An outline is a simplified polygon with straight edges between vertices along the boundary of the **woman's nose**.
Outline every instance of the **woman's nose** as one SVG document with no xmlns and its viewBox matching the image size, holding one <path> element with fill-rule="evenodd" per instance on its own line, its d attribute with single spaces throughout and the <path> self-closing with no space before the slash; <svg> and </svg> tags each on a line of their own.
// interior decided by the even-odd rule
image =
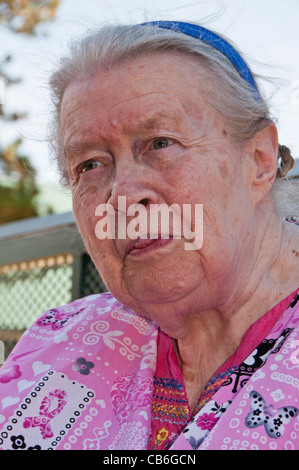
<svg viewBox="0 0 299 470">
<path fill-rule="evenodd" d="M 146 207 L 154 203 L 158 203 L 159 197 L 152 184 L 154 180 L 150 177 L 149 172 L 132 166 L 131 168 L 127 167 L 126 170 L 120 171 L 116 174 L 107 203 L 111 204 L 117 211 L 119 197 L 125 197 L 126 204 L 126 208 L 135 204 L 140 204 Z"/>
</svg>

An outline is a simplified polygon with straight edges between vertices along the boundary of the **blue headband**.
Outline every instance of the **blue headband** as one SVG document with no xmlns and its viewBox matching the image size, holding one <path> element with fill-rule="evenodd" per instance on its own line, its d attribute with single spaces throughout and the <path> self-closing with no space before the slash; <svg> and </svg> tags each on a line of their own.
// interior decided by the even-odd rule
<svg viewBox="0 0 299 470">
<path fill-rule="evenodd" d="M 235 67 L 241 76 L 251 87 L 256 100 L 260 100 L 260 95 L 252 74 L 248 66 L 236 50 L 225 40 L 213 32 L 201 26 L 188 23 L 171 21 L 154 21 L 152 22 L 144 23 L 141 25 L 151 25 L 166 29 L 177 31 L 198 39 L 212 46 L 228 58 Z"/>
</svg>

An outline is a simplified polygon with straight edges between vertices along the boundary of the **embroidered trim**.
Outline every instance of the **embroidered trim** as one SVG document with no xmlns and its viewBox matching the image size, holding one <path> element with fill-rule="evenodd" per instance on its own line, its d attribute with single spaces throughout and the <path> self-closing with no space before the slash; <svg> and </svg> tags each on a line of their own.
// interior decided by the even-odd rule
<svg viewBox="0 0 299 470">
<path fill-rule="evenodd" d="M 204 390 L 196 406 L 194 414 L 195 414 L 200 411 L 200 410 L 211 398 L 225 383 L 227 380 L 231 375 L 239 366 L 234 366 L 232 367 L 219 373 L 210 380 Z"/>
<path fill-rule="evenodd" d="M 179 381 L 169 378 L 155 377 L 154 380 L 153 390 L 152 417 L 153 420 L 159 420 L 177 424 L 184 424 L 189 418 L 189 409 L 187 400 L 185 394 L 183 384 Z"/>
</svg>

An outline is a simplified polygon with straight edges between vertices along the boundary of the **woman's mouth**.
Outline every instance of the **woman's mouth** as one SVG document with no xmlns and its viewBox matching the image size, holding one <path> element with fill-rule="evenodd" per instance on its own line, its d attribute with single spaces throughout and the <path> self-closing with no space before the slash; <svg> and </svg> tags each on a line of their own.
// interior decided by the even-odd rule
<svg viewBox="0 0 299 470">
<path fill-rule="evenodd" d="M 170 235 L 168 238 L 163 238 L 159 237 L 158 239 L 139 239 L 132 244 L 130 245 L 128 250 L 127 255 L 134 256 L 140 256 L 160 249 L 168 245 L 173 239 Z"/>
</svg>

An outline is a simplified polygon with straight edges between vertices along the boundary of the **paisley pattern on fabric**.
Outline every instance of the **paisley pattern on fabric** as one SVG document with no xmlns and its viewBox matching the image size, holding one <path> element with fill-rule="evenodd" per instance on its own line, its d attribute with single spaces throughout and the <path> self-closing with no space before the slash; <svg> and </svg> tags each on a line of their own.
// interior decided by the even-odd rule
<svg viewBox="0 0 299 470">
<path fill-rule="evenodd" d="M 119 377 L 114 383 L 111 390 L 111 401 L 113 409 L 119 423 L 121 424 L 129 419 L 132 413 L 136 408 L 148 405 L 151 406 L 152 400 L 152 379 L 148 378 L 142 378 L 141 373 L 131 374 L 125 377 Z"/>
</svg>

